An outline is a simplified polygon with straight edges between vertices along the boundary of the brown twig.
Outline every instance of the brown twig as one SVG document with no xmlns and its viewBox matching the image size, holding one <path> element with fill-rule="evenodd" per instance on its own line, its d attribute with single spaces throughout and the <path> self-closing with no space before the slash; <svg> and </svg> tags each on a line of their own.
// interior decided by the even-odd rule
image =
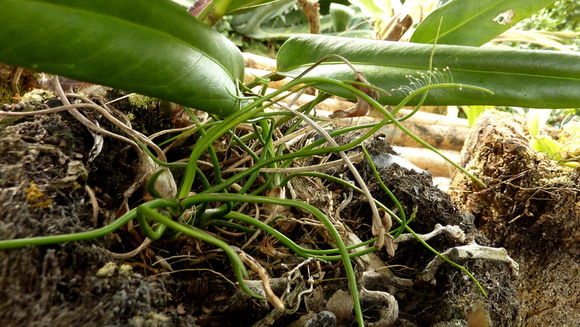
<svg viewBox="0 0 580 327">
<path fill-rule="evenodd" d="M 298 0 L 298 5 L 302 8 L 308 22 L 310 34 L 320 34 L 320 18 L 319 7 L 320 5 L 317 0 Z"/>
<path fill-rule="evenodd" d="M 240 258 L 244 261 L 244 263 L 250 267 L 250 269 L 257 273 L 262 281 L 263 289 L 266 297 L 269 303 L 279 310 L 284 310 L 285 307 L 283 303 L 280 299 L 273 291 L 270 284 L 270 279 L 264 268 L 253 258 L 242 251 L 240 254 Z"/>
</svg>

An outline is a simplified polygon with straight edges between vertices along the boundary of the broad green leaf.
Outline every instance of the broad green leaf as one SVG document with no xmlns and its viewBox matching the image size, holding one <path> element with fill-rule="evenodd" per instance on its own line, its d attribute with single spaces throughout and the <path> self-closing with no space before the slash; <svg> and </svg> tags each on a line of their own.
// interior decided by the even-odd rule
<svg viewBox="0 0 580 327">
<path fill-rule="evenodd" d="M 357 69 L 362 72 L 371 83 L 390 92 L 390 95 L 382 94 L 379 101 L 385 104 L 394 105 L 399 103 L 409 91 L 427 83 L 450 82 L 474 85 L 489 89 L 496 94 L 492 95 L 464 89 L 447 89 L 430 91 L 424 105 L 503 105 L 539 108 L 563 108 L 580 106 L 580 53 L 570 52 L 484 48 L 446 45 L 432 45 L 368 40 L 312 35 L 297 35 L 285 42 L 278 53 L 277 61 L 279 73 L 290 76 L 296 76 L 317 61 L 330 54 L 341 55 L 354 64 Z M 354 75 L 350 69 L 334 57 L 305 75 L 335 78 L 339 80 L 354 80 Z M 353 98 L 350 93 L 325 85 L 318 85 L 320 89 L 348 98 Z M 429 59 L 433 51 L 433 73 L 429 69 Z"/>
<path fill-rule="evenodd" d="M 417 28 L 411 38 L 410 42 L 421 43 L 431 43 L 476 46 L 483 45 L 513 26 L 518 22 L 530 16 L 539 10 L 556 1 L 554 0 L 452 0 L 431 13 Z M 441 26 L 438 34 L 439 25 Z"/>
<path fill-rule="evenodd" d="M 240 51 L 227 39 L 196 20 L 178 5 L 166 0 L 151 0 L 147 1 L 129 0 L 120 1 L 110 0 L 0 0 L 0 62 L 66 76 L 72 78 L 122 89 L 168 100 L 220 115 L 229 115 L 239 108 L 237 81 L 243 78 L 244 63 Z"/>
</svg>

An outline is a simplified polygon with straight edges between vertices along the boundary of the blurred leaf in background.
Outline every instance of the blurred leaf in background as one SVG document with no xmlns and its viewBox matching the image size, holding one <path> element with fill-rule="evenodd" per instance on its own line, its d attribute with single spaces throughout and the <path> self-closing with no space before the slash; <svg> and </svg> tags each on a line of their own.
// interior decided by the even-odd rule
<svg viewBox="0 0 580 327">
<path fill-rule="evenodd" d="M 453 0 L 438 8 L 429 15 L 417 28 L 411 38 L 411 42 L 422 43 L 430 43 L 464 45 L 471 46 L 481 46 L 512 27 L 518 22 L 530 16 L 539 10 L 554 2 L 556 0 Z"/>
</svg>

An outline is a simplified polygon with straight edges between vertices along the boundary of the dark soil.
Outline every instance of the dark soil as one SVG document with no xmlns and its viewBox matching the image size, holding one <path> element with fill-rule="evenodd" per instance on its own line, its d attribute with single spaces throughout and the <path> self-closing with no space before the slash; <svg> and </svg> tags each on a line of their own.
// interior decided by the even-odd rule
<svg viewBox="0 0 580 327">
<path fill-rule="evenodd" d="M 0 321 L 3 326 L 192 326 L 195 320 L 190 315 L 177 313 L 168 289 L 170 285 L 165 278 L 148 278 L 135 272 L 129 272 L 124 275 L 115 274 L 106 278 L 97 276 L 97 271 L 112 259 L 106 248 L 113 242 L 101 239 L 90 241 L 0 251 Z M 126 168 L 124 174 L 116 174 L 110 169 L 123 170 L 104 163 L 114 161 L 105 155 L 88 166 L 85 162 L 92 140 L 84 128 L 65 114 L 59 115 L 36 116 L 32 119 L 22 119 L 16 124 L 0 130 L 0 239 L 11 239 L 44 235 L 57 235 L 95 229 L 89 197 L 85 188 L 91 179 L 93 189 L 98 184 L 102 185 L 98 193 L 100 198 L 114 202 L 122 192 L 122 187 L 134 178 Z M 96 176 L 108 176 L 107 183 L 99 183 Z M 104 151 L 114 151 L 109 147 Z"/>
<path fill-rule="evenodd" d="M 479 293 L 471 280 L 459 270 L 448 265 L 443 265 L 436 275 L 436 285 L 422 284 L 417 275 L 435 256 L 422 245 L 414 242 L 400 243 L 395 258 L 383 257 L 387 264 L 406 268 L 400 271 L 394 270 L 398 276 L 410 278 L 415 281 L 415 285 L 410 291 L 399 293 L 400 319 L 394 326 L 465 326 L 466 318 L 475 311 L 480 309 L 484 310 L 494 326 L 513 326 L 517 324 L 520 310 L 514 289 L 514 277 L 507 264 L 483 260 L 462 260 L 456 261 L 472 272 L 488 293 L 487 299 Z M 451 201 L 450 197 L 434 185 L 429 173 L 402 168 L 395 164 L 380 168 L 381 178 L 403 206 L 404 210 L 408 213 L 416 209 L 418 214 L 410 226 L 418 233 L 427 233 L 433 230 L 436 224 L 460 226 L 467 234 L 468 240 L 474 240 L 481 245 L 489 245 L 489 240 L 476 229 L 473 223 L 473 216 L 461 212 Z M 444 233 L 427 242 L 441 253 L 452 246 L 463 245 Z M 373 158 L 389 153 L 395 153 L 378 137 L 368 147 Z M 376 183 L 369 182 L 374 197 L 386 204 L 392 202 Z M 367 168 L 365 172 L 367 182 L 373 180 L 371 170 Z"/>
</svg>

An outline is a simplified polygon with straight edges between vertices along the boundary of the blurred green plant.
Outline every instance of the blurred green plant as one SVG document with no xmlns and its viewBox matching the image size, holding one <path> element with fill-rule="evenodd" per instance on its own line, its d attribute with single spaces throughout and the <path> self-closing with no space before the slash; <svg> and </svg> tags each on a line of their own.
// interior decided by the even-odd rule
<svg viewBox="0 0 580 327">
<path fill-rule="evenodd" d="M 577 52 L 580 48 L 580 6 L 577 0 L 559 0 L 530 17 L 517 24 L 516 28 L 520 30 L 531 31 L 540 31 L 555 39 L 559 42 L 566 45 L 573 45 Z"/>
<path fill-rule="evenodd" d="M 296 6 L 295 0 L 279 0 L 261 7 L 256 8 L 232 17 L 230 24 L 234 31 L 248 38 L 260 40 L 286 39 L 296 34 L 304 33 L 308 33 L 309 29 L 307 21 L 300 8 Z M 360 11 L 355 8 L 331 4 L 330 14 L 322 15 L 320 21 L 321 33 L 331 35 L 338 35 L 354 37 L 371 38 L 371 32 L 368 28 L 369 24 L 363 16 Z M 340 15 L 338 12 L 340 7 Z M 338 26 L 340 30 L 336 29 Z"/>
<path fill-rule="evenodd" d="M 517 28 L 521 28 L 525 30 L 560 31 L 567 31 L 580 32 L 580 6 L 577 0 L 557 0 L 551 5 L 541 10 L 530 17 L 522 21 L 516 25 Z"/>
</svg>

